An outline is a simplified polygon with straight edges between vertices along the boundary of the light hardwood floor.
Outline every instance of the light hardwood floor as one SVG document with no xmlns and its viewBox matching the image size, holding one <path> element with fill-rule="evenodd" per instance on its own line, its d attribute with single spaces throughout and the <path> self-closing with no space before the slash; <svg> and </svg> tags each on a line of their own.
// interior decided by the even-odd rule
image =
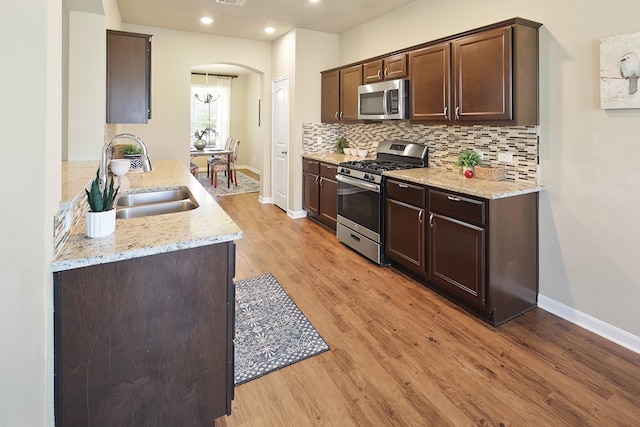
<svg viewBox="0 0 640 427">
<path fill-rule="evenodd" d="M 307 219 L 292 219 L 274 205 L 261 205 L 256 193 L 216 198 L 245 234 L 237 243 L 237 280 L 271 272 L 331 347 L 329 351 L 236 387 L 231 416 L 216 420 L 217 426 L 523 426 L 640 426 L 640 356 L 540 309 L 535 309 L 498 328 L 491 327 L 394 268 L 377 266 L 338 242 L 331 232 Z"/>
</svg>

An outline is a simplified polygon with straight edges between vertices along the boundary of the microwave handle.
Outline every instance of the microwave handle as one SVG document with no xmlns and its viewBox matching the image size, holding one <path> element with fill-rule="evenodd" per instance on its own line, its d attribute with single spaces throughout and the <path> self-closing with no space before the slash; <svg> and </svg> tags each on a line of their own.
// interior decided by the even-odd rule
<svg viewBox="0 0 640 427">
<path fill-rule="evenodd" d="M 387 106 L 387 98 L 389 97 L 390 93 L 390 92 L 388 89 L 383 91 L 383 114 L 389 114 L 389 112 Z"/>
</svg>

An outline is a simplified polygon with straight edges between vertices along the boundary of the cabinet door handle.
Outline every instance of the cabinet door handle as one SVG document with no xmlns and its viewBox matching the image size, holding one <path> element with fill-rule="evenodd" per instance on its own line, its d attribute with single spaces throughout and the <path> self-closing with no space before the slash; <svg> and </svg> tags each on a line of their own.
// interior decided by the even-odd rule
<svg viewBox="0 0 640 427">
<path fill-rule="evenodd" d="M 334 115 L 334 117 L 337 121 L 338 117 L 338 112 L 336 111 Z"/>
<path fill-rule="evenodd" d="M 318 176 L 316 176 L 315 180 L 316 184 L 319 184 L 319 181 L 320 177 Z"/>
<path fill-rule="evenodd" d="M 404 189 L 408 188 L 408 185 L 406 184 L 398 184 L 398 187 L 402 188 L 406 188 Z"/>
<path fill-rule="evenodd" d="M 340 120 L 342 120 L 343 116 L 343 112 L 340 112 L 339 117 Z"/>
<path fill-rule="evenodd" d="M 460 111 L 460 107 L 456 107 L 455 112 L 455 118 L 458 119 L 460 118 L 460 114 L 459 116 Z"/>
<path fill-rule="evenodd" d="M 380 79 L 382 78 L 381 74 L 381 70 L 378 70 L 377 73 L 377 78 Z"/>
<path fill-rule="evenodd" d="M 429 221 L 429 225 L 432 229 L 433 227 L 433 216 L 434 218 L 433 214 L 430 214 Z"/>
<path fill-rule="evenodd" d="M 462 200 L 459 198 L 451 196 L 447 196 L 448 200 L 450 200 L 455 202 L 459 202 Z"/>
<path fill-rule="evenodd" d="M 322 186 L 323 184 L 323 182 L 324 178 L 320 177 L 319 178 L 319 185 Z"/>
<path fill-rule="evenodd" d="M 419 223 L 422 223 L 423 221 L 423 210 L 420 210 L 419 213 L 418 217 L 419 221 Z"/>
<path fill-rule="evenodd" d="M 449 122 L 450 120 L 450 119 L 448 115 L 448 107 L 446 106 L 444 107 L 444 111 L 443 113 L 445 117 Z"/>
<path fill-rule="evenodd" d="M 384 71 L 384 74 L 385 80 L 388 76 L 388 71 L 386 68 Z"/>
</svg>

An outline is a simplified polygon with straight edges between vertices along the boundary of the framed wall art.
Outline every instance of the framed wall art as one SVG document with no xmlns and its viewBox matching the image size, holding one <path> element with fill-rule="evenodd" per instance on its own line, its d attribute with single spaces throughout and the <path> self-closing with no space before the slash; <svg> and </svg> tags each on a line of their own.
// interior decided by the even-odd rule
<svg viewBox="0 0 640 427">
<path fill-rule="evenodd" d="M 640 75 L 640 32 L 607 37 L 600 40 L 600 95 L 602 109 L 617 109 L 640 108 L 640 93 L 638 82 Z"/>
</svg>

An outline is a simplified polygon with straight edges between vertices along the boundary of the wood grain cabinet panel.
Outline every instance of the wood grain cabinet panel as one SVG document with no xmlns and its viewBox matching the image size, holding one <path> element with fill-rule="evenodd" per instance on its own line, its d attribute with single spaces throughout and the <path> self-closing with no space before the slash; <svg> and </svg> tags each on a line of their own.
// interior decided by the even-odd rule
<svg viewBox="0 0 640 427">
<path fill-rule="evenodd" d="M 94 425 L 105 426 L 213 425 L 214 419 L 230 413 L 233 394 L 234 272 L 235 268 L 235 243 L 229 242 L 54 273 L 55 331 L 55 388 L 56 426 Z"/>
<path fill-rule="evenodd" d="M 337 226 L 337 182 L 335 178 L 337 170 L 337 166 L 305 158 L 303 158 L 303 207 L 307 212 L 307 217 L 335 231 Z"/>
<path fill-rule="evenodd" d="M 106 123 L 147 123 L 151 116 L 151 35 L 132 33 L 119 31 L 107 30 L 107 44 Z"/>
<path fill-rule="evenodd" d="M 442 122 L 451 120 L 451 74 L 450 55 L 451 47 L 448 42 L 409 52 L 409 65 L 411 96 L 411 120 L 430 121 Z"/>
<path fill-rule="evenodd" d="M 362 64 L 343 68 L 338 70 L 326 71 L 321 73 L 321 122 L 326 123 L 357 121 L 358 111 L 358 88 L 362 83 Z"/>
<path fill-rule="evenodd" d="M 401 53 L 399 54 L 391 55 L 385 58 L 370 61 L 363 64 L 363 83 L 365 84 L 379 82 L 385 80 L 390 80 L 404 78 L 408 75 L 407 58 L 407 53 Z"/>
</svg>

